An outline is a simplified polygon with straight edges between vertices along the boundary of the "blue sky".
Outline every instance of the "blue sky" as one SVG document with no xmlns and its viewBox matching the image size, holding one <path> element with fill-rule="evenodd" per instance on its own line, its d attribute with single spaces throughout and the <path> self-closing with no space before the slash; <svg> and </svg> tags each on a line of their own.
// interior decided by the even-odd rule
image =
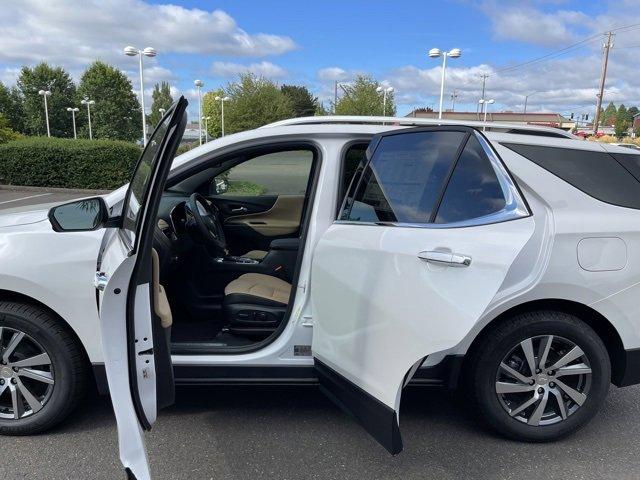
<svg viewBox="0 0 640 480">
<path fill-rule="evenodd" d="M 450 93 L 455 89 L 459 93 L 457 109 L 475 110 L 481 87 L 480 74 L 488 74 L 486 98 L 496 98 L 496 109 L 522 110 L 525 96 L 530 94 L 529 110 L 592 113 L 601 65 L 601 37 L 597 34 L 609 29 L 638 24 L 632 27 L 617 30 L 605 100 L 640 104 L 640 77 L 637 66 L 640 49 L 640 0 L 597 1 L 529 0 L 376 1 L 346 0 L 301 1 L 205 0 L 112 0 L 106 4 L 99 0 L 22 0 L 5 7 L 0 23 L 0 80 L 12 84 L 20 66 L 42 60 L 65 66 L 77 78 L 91 59 L 100 58 L 115 64 L 130 76 L 135 89 L 139 89 L 135 60 L 120 54 L 124 45 L 154 46 L 160 54 L 147 64 L 147 90 L 155 81 L 168 80 L 175 91 L 193 99 L 193 80 L 200 77 L 205 83 L 205 90 L 226 84 L 241 71 L 252 71 L 282 83 L 304 84 L 325 103 L 332 97 L 334 79 L 347 82 L 359 74 L 366 74 L 395 87 L 401 115 L 418 106 L 436 106 L 439 92 L 440 62 L 425 55 L 431 47 L 463 49 L 462 58 L 449 61 L 445 105 L 450 108 Z M 550 54 L 592 36 L 591 40 L 557 56 L 527 66 L 505 71 L 499 70 Z"/>
</svg>

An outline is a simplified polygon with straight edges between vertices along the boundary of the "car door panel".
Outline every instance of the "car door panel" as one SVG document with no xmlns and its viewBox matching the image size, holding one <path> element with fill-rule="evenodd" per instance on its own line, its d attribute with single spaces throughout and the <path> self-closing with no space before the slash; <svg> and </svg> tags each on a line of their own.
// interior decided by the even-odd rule
<svg viewBox="0 0 640 480">
<path fill-rule="evenodd" d="M 163 288 L 159 284 L 159 263 L 152 249 L 156 218 L 164 183 L 186 124 L 186 101 L 182 97 L 169 111 L 151 137 L 137 165 L 127 193 L 116 233 L 107 231 L 99 257 L 96 287 L 99 291 L 100 322 L 106 373 L 118 428 L 120 457 L 130 479 L 150 479 L 143 430 L 149 430 L 156 419 L 158 409 L 173 403 L 174 393 L 172 366 L 168 343 L 170 335 L 171 318 Z"/>
<path fill-rule="evenodd" d="M 244 213 L 240 215 L 235 215 L 227 217 L 225 221 L 225 226 L 232 227 L 238 225 L 247 226 L 261 235 L 269 237 L 280 237 L 293 234 L 299 231 L 301 218 L 305 199 L 305 195 L 279 195 L 271 208 L 265 211 L 256 213 Z"/>
<path fill-rule="evenodd" d="M 449 227 L 438 224 L 339 220 L 329 227 L 317 244 L 312 262 L 311 299 L 314 322 L 312 353 L 323 389 L 354 415 L 366 429 L 393 455 L 402 450 L 398 419 L 402 388 L 427 356 L 453 348 L 466 336 L 498 293 L 514 261 L 534 232 L 534 219 L 524 213 L 507 221 L 478 222 Z M 368 212 L 359 201 L 356 215 L 375 216 L 374 208 L 381 208 L 386 215 L 399 214 L 409 206 L 397 183 L 409 185 L 419 198 L 426 198 L 413 179 L 401 178 L 400 170 L 403 161 L 412 175 L 416 172 L 416 158 L 420 161 L 433 150 L 433 146 L 422 156 L 422 140 L 415 143 L 419 155 L 401 154 L 395 158 L 387 151 L 380 152 L 381 166 L 359 180 L 366 188 L 353 191 L 365 192 L 373 205 Z M 432 170 L 423 178 L 424 192 L 441 182 L 432 180 L 432 175 L 441 175 L 445 168 L 424 164 Z M 450 144 L 446 158 L 454 151 L 452 172 L 464 150 Z M 439 195 L 428 194 L 433 198 L 442 198 L 447 185 L 444 181 Z M 401 134 L 393 139 L 394 145 L 403 145 Z M 449 131 L 445 126 L 432 130 Z M 391 186 L 385 185 L 385 174 Z M 463 145 L 472 137 L 466 136 Z M 381 188 L 372 190 L 371 184 Z M 388 196 L 390 190 L 396 198 Z"/>
</svg>

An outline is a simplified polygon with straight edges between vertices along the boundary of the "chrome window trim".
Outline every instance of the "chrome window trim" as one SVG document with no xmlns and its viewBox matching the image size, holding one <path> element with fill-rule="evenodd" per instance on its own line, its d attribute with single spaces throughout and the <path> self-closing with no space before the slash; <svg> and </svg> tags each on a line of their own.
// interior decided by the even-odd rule
<svg viewBox="0 0 640 480">
<path fill-rule="evenodd" d="M 500 210 L 491 214 L 462 221 L 447 223 L 419 223 L 397 222 L 364 222 L 349 220 L 335 220 L 334 224 L 377 226 L 389 226 L 407 228 L 418 228 L 439 229 L 472 227 L 500 223 L 527 217 L 531 215 L 526 203 L 505 167 L 489 143 L 481 133 L 474 129 L 474 134 L 488 158 L 495 172 L 506 202 L 504 207 Z"/>
</svg>

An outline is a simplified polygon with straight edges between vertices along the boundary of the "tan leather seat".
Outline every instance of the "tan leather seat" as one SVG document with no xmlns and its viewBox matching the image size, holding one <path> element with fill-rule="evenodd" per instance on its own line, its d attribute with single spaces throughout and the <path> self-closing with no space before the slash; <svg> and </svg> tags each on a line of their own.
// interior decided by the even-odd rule
<svg viewBox="0 0 640 480">
<path fill-rule="evenodd" d="M 252 250 L 240 256 L 242 257 L 260 261 L 264 259 L 268 253 L 267 251 L 257 250 Z"/>
<path fill-rule="evenodd" d="M 227 285 L 224 292 L 225 296 L 234 295 L 242 295 L 287 305 L 290 297 L 292 285 L 287 282 L 276 277 L 257 273 L 247 273 L 232 281 Z"/>
</svg>

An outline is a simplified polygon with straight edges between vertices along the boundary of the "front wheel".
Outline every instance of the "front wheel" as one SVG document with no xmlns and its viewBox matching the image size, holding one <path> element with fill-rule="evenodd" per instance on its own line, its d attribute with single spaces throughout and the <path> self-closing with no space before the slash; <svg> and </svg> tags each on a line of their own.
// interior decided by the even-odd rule
<svg viewBox="0 0 640 480">
<path fill-rule="evenodd" d="M 486 336 L 475 351 L 471 376 L 472 386 L 479 412 L 483 420 L 502 434 L 515 439 L 529 441 L 549 441 L 568 435 L 586 424 L 597 412 L 607 395 L 611 376 L 610 360 L 604 343 L 589 326 L 576 317 L 562 312 L 548 311 L 537 311 L 517 315 L 506 321 Z"/>
<path fill-rule="evenodd" d="M 63 420 L 71 413 L 83 396 L 87 383 L 87 369 L 85 359 L 77 342 L 68 330 L 50 313 L 33 305 L 10 302 L 0 302 L 0 435 L 25 435 L 38 433 L 47 430 Z"/>
</svg>

